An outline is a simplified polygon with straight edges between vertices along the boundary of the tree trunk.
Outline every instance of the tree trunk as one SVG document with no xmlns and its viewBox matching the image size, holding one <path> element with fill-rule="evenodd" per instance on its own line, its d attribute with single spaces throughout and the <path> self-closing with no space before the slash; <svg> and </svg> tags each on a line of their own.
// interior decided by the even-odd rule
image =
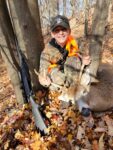
<svg viewBox="0 0 113 150">
<path fill-rule="evenodd" d="M 108 14 L 108 23 L 110 23 L 112 11 L 113 4 L 113 0 L 110 0 L 110 2 Z"/>
<path fill-rule="evenodd" d="M 57 0 L 49 0 L 48 5 L 49 3 L 48 7 L 49 13 L 49 17 L 51 21 L 51 18 L 56 16 L 58 13 L 58 4 Z"/>
<path fill-rule="evenodd" d="M 84 0 L 84 11 L 85 19 L 84 23 L 85 21 L 84 28 L 84 34 L 86 38 L 88 35 L 88 23 L 89 9 L 89 0 Z"/>
<path fill-rule="evenodd" d="M 72 11 L 72 13 L 71 17 L 73 18 L 75 15 L 75 6 L 76 0 L 70 0 L 71 7 Z"/>
<path fill-rule="evenodd" d="M 36 0 L 25 0 L 21 1 L 15 0 L 11 2 L 14 3 L 15 9 L 17 14 L 20 27 L 20 29 L 24 39 L 25 45 L 26 50 L 28 58 L 28 62 L 31 74 L 31 77 L 34 89 L 37 90 L 40 86 L 39 81 L 38 83 L 37 77 L 34 72 L 34 68 L 38 70 L 39 68 L 40 56 L 42 49 L 43 51 L 44 45 L 42 34 L 40 21 L 39 12 L 38 4 Z"/>
<path fill-rule="evenodd" d="M 13 19 L 14 27 L 15 25 L 15 30 L 17 37 L 20 49 L 21 49 L 26 56 L 27 56 L 26 51 L 24 39 L 23 35 L 21 31 L 18 19 L 15 8 L 13 1 L 14 0 L 9 0 L 8 3 L 9 1 L 9 5 L 11 13 Z"/>
<path fill-rule="evenodd" d="M 1 49 L 2 53 L 2 56 L 6 64 L 7 69 L 12 83 L 14 88 L 15 93 L 17 101 L 19 104 L 23 104 L 24 103 L 24 99 L 22 94 L 22 90 L 19 88 L 21 87 L 19 78 L 18 73 L 18 72 L 15 68 L 13 64 L 13 61 L 11 55 L 11 50 L 13 53 L 13 48 L 11 47 L 14 47 L 14 38 L 13 31 L 11 26 L 10 19 L 8 15 L 8 10 L 7 12 L 6 4 L 4 0 L 0 0 L 0 27 L 1 31 L 0 36 L 1 34 L 2 38 L 0 42 L 1 43 L 4 45 L 5 45 L 9 48 L 4 48 L 5 55 L 3 52 L 3 49 Z"/>
<path fill-rule="evenodd" d="M 63 0 L 63 15 L 66 16 L 66 0 Z"/>
<path fill-rule="evenodd" d="M 0 59 L 2 59 L 1 50 L 0 52 Z"/>
<path fill-rule="evenodd" d="M 60 2 L 60 0 L 57 0 L 57 4 L 58 14 L 60 14 L 59 4 L 60 5 L 61 5 Z"/>
<path fill-rule="evenodd" d="M 97 71 L 101 60 L 102 50 L 101 52 L 102 48 L 102 45 L 103 39 L 105 32 L 105 28 L 108 16 L 108 10 L 110 2 L 110 0 L 97 0 L 95 8 L 93 17 L 92 30 L 92 37 L 91 39 L 89 48 L 92 61 L 90 67 L 91 75 L 92 79 L 91 77 L 91 82 L 95 82 L 95 78 L 97 75 Z"/>
</svg>

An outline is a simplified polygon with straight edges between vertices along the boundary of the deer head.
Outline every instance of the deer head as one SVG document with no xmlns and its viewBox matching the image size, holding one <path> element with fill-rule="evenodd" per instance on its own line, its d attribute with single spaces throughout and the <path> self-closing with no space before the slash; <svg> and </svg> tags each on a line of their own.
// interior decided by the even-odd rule
<svg viewBox="0 0 113 150">
<path fill-rule="evenodd" d="M 67 102 L 71 101 L 73 105 L 74 104 L 75 104 L 74 96 L 76 92 L 77 88 L 77 86 L 75 85 L 73 85 L 68 88 L 62 88 L 62 92 L 60 96 L 57 98 L 63 101 Z"/>
<path fill-rule="evenodd" d="M 79 81 L 76 83 L 75 83 L 68 88 L 61 91 L 63 92 L 61 94 L 58 98 L 61 100 L 67 102 L 71 101 L 73 105 L 74 104 L 77 104 L 75 103 L 84 97 L 89 93 L 90 87 L 90 78 L 91 80 L 89 73 L 89 69 L 88 67 L 82 75 L 81 70 L 80 72 Z M 84 67 L 85 66 L 82 66 L 82 72 Z"/>
</svg>

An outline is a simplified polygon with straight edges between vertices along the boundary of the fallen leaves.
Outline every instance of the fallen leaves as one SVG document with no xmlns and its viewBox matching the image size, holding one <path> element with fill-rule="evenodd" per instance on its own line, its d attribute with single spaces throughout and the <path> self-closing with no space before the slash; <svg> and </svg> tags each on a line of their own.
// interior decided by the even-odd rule
<svg viewBox="0 0 113 150">
<path fill-rule="evenodd" d="M 24 135 L 19 131 L 21 130 L 17 130 L 16 135 L 15 133 L 15 138 L 20 140 L 20 139 L 24 138 Z"/>
<path fill-rule="evenodd" d="M 35 141 L 31 143 L 30 146 L 33 150 L 37 149 L 38 150 L 43 149 L 44 150 L 45 149 L 46 150 L 46 146 L 44 149 L 44 144 L 42 140 L 41 139 L 40 134 L 37 134 L 37 132 L 33 132 L 35 133 L 32 133 L 32 137 L 31 138 Z M 43 148 L 42 146 L 43 143 Z"/>
<path fill-rule="evenodd" d="M 55 92 L 49 92 L 47 96 L 46 91 L 38 91 L 36 94 L 36 102 L 42 105 L 45 105 L 43 109 L 42 109 L 51 123 L 48 128 L 49 135 L 41 136 L 40 132 L 36 129 L 34 121 L 32 114 L 31 109 L 28 105 L 23 105 L 23 107 L 18 107 L 16 103 L 13 89 L 10 83 L 10 79 L 6 75 L 6 70 L 4 67 L 0 66 L 0 80 L 0 137 L 0 148 L 6 150 L 10 149 L 21 150 L 109 150 L 113 149 L 113 112 L 109 112 L 100 114 L 93 113 L 92 117 L 88 118 L 82 117 L 79 112 L 75 107 L 70 105 L 67 107 L 61 105 L 61 101 L 58 100 L 59 93 Z M 113 62 L 113 58 L 110 53 L 110 51 L 106 50 L 103 56 L 103 61 L 112 64 Z"/>
<path fill-rule="evenodd" d="M 104 119 L 107 125 L 108 129 L 108 134 L 109 136 L 113 136 L 113 119 L 111 119 L 108 115 L 104 117 Z"/>
<path fill-rule="evenodd" d="M 51 97 L 55 99 L 49 99 L 45 98 L 45 106 L 43 110 L 46 115 L 51 123 L 48 128 L 49 134 L 50 135 L 42 136 L 37 131 L 35 127 L 34 121 L 30 107 L 27 106 L 29 105 L 24 105 L 20 108 L 16 107 L 15 109 L 10 110 L 9 114 L 5 116 L 1 124 L 3 126 L 0 130 L 0 140 L 3 148 L 6 149 L 10 148 L 34 150 L 64 150 L 73 149 L 75 148 L 79 150 L 79 149 L 88 150 L 105 150 L 109 148 L 109 145 L 112 149 L 113 145 L 112 135 L 113 127 L 113 117 L 109 116 L 113 114 L 109 112 L 109 115 L 105 115 L 104 113 L 99 116 L 99 115 L 94 114 L 88 118 L 85 118 L 80 115 L 75 107 L 70 105 L 68 108 L 62 108 L 60 104 L 60 101 L 57 101 L 57 95 L 59 94 L 55 94 L 56 97 L 54 98 L 54 93 L 49 97 Z M 44 102 L 44 100 L 44 96 L 40 97 L 40 104 L 42 99 Z M 13 146 L 12 142 L 16 143 Z M 46 101 L 47 101 L 47 105 L 46 106 Z"/>
<path fill-rule="evenodd" d="M 84 138 L 85 134 L 85 129 L 84 131 L 83 127 L 79 126 L 78 128 L 77 137 L 78 140 L 82 140 Z"/>
<path fill-rule="evenodd" d="M 98 141 L 96 140 L 95 139 L 92 143 L 92 150 L 99 150 Z"/>
<path fill-rule="evenodd" d="M 99 141 L 99 150 L 104 150 L 105 149 L 104 146 L 104 133 L 103 133 L 100 138 Z"/>
<path fill-rule="evenodd" d="M 93 130 L 96 132 L 102 132 L 100 133 L 106 132 L 106 128 L 98 127 L 97 128 Z"/>
</svg>

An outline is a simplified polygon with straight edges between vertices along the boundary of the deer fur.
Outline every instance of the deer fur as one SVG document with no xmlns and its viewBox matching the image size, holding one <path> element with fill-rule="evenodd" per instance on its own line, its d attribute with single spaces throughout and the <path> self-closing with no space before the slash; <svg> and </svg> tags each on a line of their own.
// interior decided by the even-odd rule
<svg viewBox="0 0 113 150">
<path fill-rule="evenodd" d="M 78 79 L 79 80 L 73 80 L 76 81 L 72 83 L 69 88 L 62 88 L 62 92 L 60 96 L 58 98 L 63 101 L 69 102 L 70 101 L 74 104 L 81 98 L 81 94 L 82 95 L 86 96 L 84 95 L 89 91 L 90 85 L 89 86 L 90 80 L 89 72 L 88 68 L 84 74 L 83 73 L 84 65 L 82 65 Z M 75 92 L 76 94 L 76 100 L 75 97 Z"/>
<path fill-rule="evenodd" d="M 103 74 L 102 72 L 100 80 L 98 83 L 94 85 L 90 85 L 90 71 L 88 76 L 88 74 L 83 74 L 81 81 L 79 84 L 80 85 L 72 85 L 67 91 L 62 92 L 62 93 L 59 97 L 59 99 L 69 102 L 70 100 L 73 104 L 77 104 L 80 111 L 81 113 L 83 107 L 84 108 L 90 108 L 92 111 L 99 112 L 105 111 L 110 109 L 113 108 L 113 85 L 108 83 L 113 82 L 112 77 L 111 75 L 111 79 L 112 81 L 110 82 L 110 78 L 107 73 L 108 73 L 107 70 L 103 70 Z M 106 76 L 107 74 L 107 78 Z"/>
</svg>

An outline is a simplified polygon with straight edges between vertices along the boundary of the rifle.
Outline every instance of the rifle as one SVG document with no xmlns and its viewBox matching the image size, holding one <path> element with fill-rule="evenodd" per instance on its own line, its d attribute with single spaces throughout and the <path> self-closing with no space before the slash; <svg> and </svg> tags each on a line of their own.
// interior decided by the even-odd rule
<svg viewBox="0 0 113 150">
<path fill-rule="evenodd" d="M 24 92 L 25 98 L 25 102 L 27 102 L 31 104 L 33 114 L 35 122 L 36 127 L 40 130 L 41 133 L 47 134 L 47 127 L 44 121 L 44 117 L 43 119 L 39 104 L 36 103 L 33 98 L 33 92 L 31 84 L 30 74 L 29 73 L 29 69 L 27 64 L 26 59 L 22 52 L 19 49 L 20 61 L 20 77 L 22 84 L 22 85 Z"/>
<path fill-rule="evenodd" d="M 24 92 L 25 104 L 26 102 L 31 104 L 33 116 L 34 116 L 35 124 L 36 126 L 42 134 L 46 134 L 48 133 L 47 131 L 47 127 L 44 121 L 44 119 L 42 115 L 42 112 L 41 112 L 39 104 L 37 104 L 34 100 L 33 96 L 33 92 L 32 88 L 30 75 L 29 71 L 29 67 L 28 67 L 25 55 L 23 54 L 19 46 L 18 40 L 16 35 L 15 28 L 13 20 L 11 13 L 10 5 L 8 1 L 7 2 L 7 6 L 8 4 L 7 8 L 8 6 L 9 16 L 10 18 L 13 31 L 14 38 L 15 44 L 17 50 L 19 61 L 19 75 L 22 85 L 22 87 Z"/>
</svg>

